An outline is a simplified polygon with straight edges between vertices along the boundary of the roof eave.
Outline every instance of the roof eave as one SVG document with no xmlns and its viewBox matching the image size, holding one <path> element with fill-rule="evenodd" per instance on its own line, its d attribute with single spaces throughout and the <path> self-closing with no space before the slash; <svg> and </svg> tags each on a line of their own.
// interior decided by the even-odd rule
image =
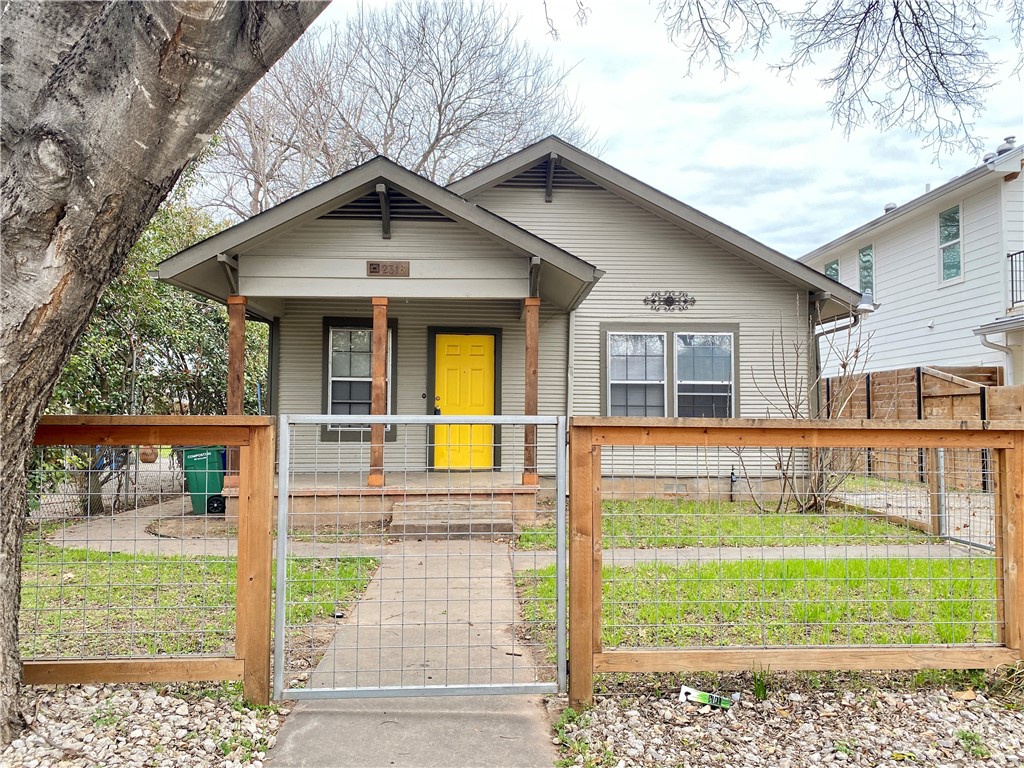
<svg viewBox="0 0 1024 768">
<path fill-rule="evenodd" d="M 556 137 L 550 136 L 510 156 L 449 185 L 448 190 L 470 196 L 514 176 L 554 153 L 558 155 L 561 164 L 639 206 L 734 254 L 761 266 L 771 273 L 808 291 L 837 293 L 856 307 L 860 300 L 860 294 L 833 282 L 817 271 L 769 247 Z"/>
<path fill-rule="evenodd" d="M 889 225 L 949 195 L 990 176 L 1002 175 L 1020 169 L 1024 152 L 1024 145 L 1005 153 L 978 167 L 872 220 L 809 252 L 798 259 L 799 263 L 807 263 L 835 249 L 861 239 L 878 228 Z"/>
</svg>

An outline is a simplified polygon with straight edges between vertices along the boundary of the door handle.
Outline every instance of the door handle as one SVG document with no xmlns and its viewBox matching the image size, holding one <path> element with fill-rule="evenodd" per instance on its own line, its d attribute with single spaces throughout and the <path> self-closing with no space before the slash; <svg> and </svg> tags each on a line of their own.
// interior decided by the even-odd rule
<svg viewBox="0 0 1024 768">
<path fill-rule="evenodd" d="M 441 415 L 441 408 L 436 406 L 434 408 L 434 415 Z"/>
</svg>

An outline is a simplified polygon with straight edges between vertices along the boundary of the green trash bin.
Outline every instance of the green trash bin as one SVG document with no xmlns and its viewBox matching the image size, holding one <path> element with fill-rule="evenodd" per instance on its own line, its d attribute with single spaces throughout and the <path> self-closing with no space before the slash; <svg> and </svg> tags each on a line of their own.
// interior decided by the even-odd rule
<svg viewBox="0 0 1024 768">
<path fill-rule="evenodd" d="M 183 449 L 182 463 L 187 485 L 191 498 L 193 513 L 197 515 L 210 514 L 222 514 L 225 510 L 225 502 L 222 493 L 224 482 L 224 449 L 220 447 L 193 447 Z"/>
</svg>

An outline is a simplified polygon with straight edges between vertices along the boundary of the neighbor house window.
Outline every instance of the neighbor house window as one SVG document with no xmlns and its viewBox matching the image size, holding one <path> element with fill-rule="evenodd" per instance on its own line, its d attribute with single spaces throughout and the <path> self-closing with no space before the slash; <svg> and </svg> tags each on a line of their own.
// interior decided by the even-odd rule
<svg viewBox="0 0 1024 768">
<path fill-rule="evenodd" d="M 859 291 L 863 294 L 870 292 L 874 296 L 874 268 L 873 245 L 870 244 L 858 250 Z"/>
<path fill-rule="evenodd" d="M 676 383 L 676 416 L 683 417 L 727 418 L 733 416 L 733 343 L 732 334 L 724 333 L 698 334 L 676 332 L 674 336 L 676 357 L 675 375 Z"/>
<path fill-rule="evenodd" d="M 839 259 L 835 259 L 825 264 L 824 269 L 824 275 L 838 282 L 840 279 L 840 274 Z"/>
<path fill-rule="evenodd" d="M 666 415 L 666 337 L 664 333 L 608 333 L 608 347 L 609 415 L 638 417 Z"/>
<path fill-rule="evenodd" d="M 373 331 L 369 320 L 356 319 L 324 318 L 324 413 L 347 417 L 370 415 L 372 406 L 372 384 Z M 393 321 L 388 322 L 385 377 L 387 394 L 385 413 L 392 413 L 394 373 L 393 340 L 396 327 Z M 358 432 L 369 429 L 367 425 L 347 419 L 326 428 L 336 433 L 340 431 Z"/>
<path fill-rule="evenodd" d="M 942 281 L 946 281 L 956 279 L 962 276 L 963 271 L 961 237 L 961 210 L 959 204 L 939 214 L 939 245 Z"/>
</svg>

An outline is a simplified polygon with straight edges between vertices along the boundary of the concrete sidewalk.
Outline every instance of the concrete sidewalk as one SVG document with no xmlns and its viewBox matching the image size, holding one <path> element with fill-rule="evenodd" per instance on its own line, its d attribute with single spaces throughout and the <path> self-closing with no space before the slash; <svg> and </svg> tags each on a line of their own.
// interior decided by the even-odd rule
<svg viewBox="0 0 1024 768">
<path fill-rule="evenodd" d="M 557 757 L 542 699 L 537 696 L 491 696 L 445 697 L 306 701 L 299 703 L 288 717 L 265 764 L 274 768 L 479 768 L 552 768 Z"/>
<path fill-rule="evenodd" d="M 308 681 L 309 688 L 533 683 L 544 666 L 533 659 L 529 647 L 518 643 L 513 626 L 519 611 L 508 544 L 474 540 L 447 541 L 408 541 L 384 548 L 381 564 L 356 608 L 338 629 Z M 549 722 L 540 695 L 436 696 L 417 697 L 300 701 L 285 722 L 267 762 L 274 768 L 307 766 L 370 767 L 381 766 L 551 768 L 556 758 Z"/>
</svg>

